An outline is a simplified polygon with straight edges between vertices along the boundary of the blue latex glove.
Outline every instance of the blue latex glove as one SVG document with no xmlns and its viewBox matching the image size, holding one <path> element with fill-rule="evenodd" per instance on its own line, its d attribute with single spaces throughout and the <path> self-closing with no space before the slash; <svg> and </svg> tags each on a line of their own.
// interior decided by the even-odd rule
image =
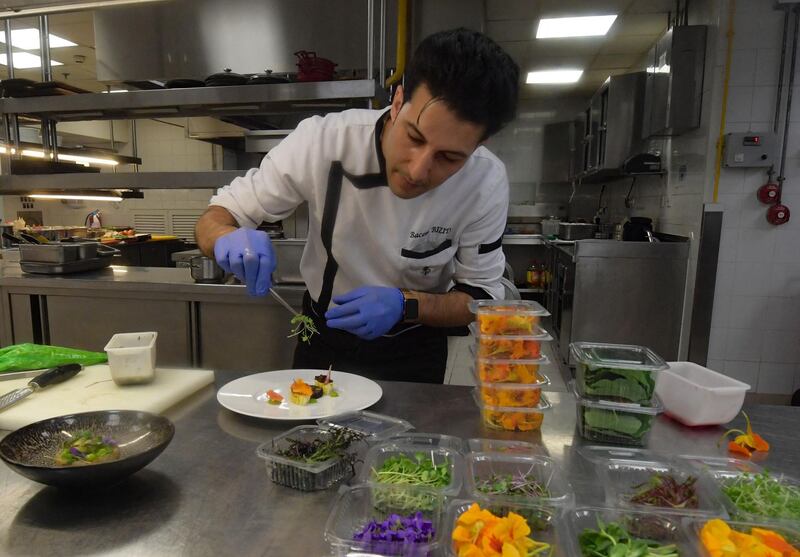
<svg viewBox="0 0 800 557">
<path fill-rule="evenodd" d="M 404 296 L 398 288 L 371 286 L 365 286 L 333 298 L 333 303 L 340 304 L 328 310 L 325 314 L 328 327 L 345 330 L 365 340 L 372 340 L 379 337 L 387 332 L 402 318 L 404 303 Z"/>
<path fill-rule="evenodd" d="M 255 296 L 265 296 L 271 286 L 271 275 L 276 266 L 276 260 L 273 248 L 268 236 L 265 232 L 247 228 L 239 228 L 220 237 L 215 241 L 214 254 L 217 262 L 224 271 L 234 274 L 240 281 L 246 285 L 249 294 Z"/>
</svg>

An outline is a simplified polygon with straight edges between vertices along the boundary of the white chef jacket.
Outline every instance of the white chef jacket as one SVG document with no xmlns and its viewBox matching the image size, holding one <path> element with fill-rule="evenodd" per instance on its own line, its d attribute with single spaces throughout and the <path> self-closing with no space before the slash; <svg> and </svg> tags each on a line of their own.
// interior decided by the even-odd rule
<svg viewBox="0 0 800 557">
<path fill-rule="evenodd" d="M 219 189 L 209 204 L 226 208 L 242 227 L 254 228 L 264 221 L 274 222 L 288 217 L 303 200 L 309 203 L 309 232 L 299 269 L 311 296 L 324 307 L 330 307 L 330 298 L 367 285 L 389 286 L 442 294 L 453 288 L 479 288 L 498 300 L 505 294 L 500 280 L 506 264 L 501 245 L 508 209 L 509 188 L 504 164 L 485 147 L 478 147 L 460 170 L 439 186 L 413 199 L 402 199 L 394 195 L 386 184 L 384 158 L 379 144 L 385 111 L 355 109 L 306 119 L 294 131 L 264 157 L 259 167 Z"/>
</svg>

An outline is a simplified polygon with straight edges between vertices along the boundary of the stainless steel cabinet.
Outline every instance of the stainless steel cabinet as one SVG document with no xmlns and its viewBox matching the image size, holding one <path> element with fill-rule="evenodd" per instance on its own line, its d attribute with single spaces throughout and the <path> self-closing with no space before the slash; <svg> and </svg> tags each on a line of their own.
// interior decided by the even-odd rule
<svg viewBox="0 0 800 557">
<path fill-rule="evenodd" d="M 50 295 L 46 297 L 47 321 L 46 328 L 49 335 L 49 344 L 103 352 L 105 345 L 113 334 L 122 332 L 155 331 L 159 333 L 157 341 L 157 366 L 192 366 L 190 315 L 189 302 L 170 300 L 150 300 L 138 298 L 125 298 Z"/>
</svg>

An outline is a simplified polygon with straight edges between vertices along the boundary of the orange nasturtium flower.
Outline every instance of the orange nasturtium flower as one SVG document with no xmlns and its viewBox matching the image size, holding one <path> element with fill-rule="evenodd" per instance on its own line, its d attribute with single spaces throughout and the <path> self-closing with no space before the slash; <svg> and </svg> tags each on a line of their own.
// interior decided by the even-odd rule
<svg viewBox="0 0 800 557">
<path fill-rule="evenodd" d="M 521 516 L 509 511 L 507 516 L 499 517 L 485 509 L 481 509 L 477 503 L 473 503 L 468 510 L 459 516 L 451 537 L 455 548 L 459 557 L 528 557 L 550 555 L 551 548 L 548 544 L 536 541 L 529 537 L 531 531 L 526 520 Z"/>
<path fill-rule="evenodd" d="M 778 533 L 768 529 L 752 527 L 750 534 L 734 530 L 722 519 L 712 519 L 705 523 L 700 532 L 701 542 L 711 557 L 800 557 L 800 552 L 790 544 Z"/>
<path fill-rule="evenodd" d="M 753 432 L 749 418 L 744 411 L 742 413 L 746 421 L 746 432 L 736 429 L 732 429 L 725 432 L 720 440 L 720 442 L 728 437 L 732 433 L 738 434 L 733 440 L 728 443 L 728 450 L 733 453 L 748 458 L 755 452 L 768 452 L 770 447 L 768 442 L 762 438 L 759 434 Z"/>
</svg>

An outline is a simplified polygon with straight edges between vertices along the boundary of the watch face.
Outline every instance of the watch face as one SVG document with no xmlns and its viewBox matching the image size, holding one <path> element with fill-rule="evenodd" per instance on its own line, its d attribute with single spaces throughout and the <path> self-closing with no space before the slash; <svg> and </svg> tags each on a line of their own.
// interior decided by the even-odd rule
<svg viewBox="0 0 800 557">
<path fill-rule="evenodd" d="M 405 320 L 413 320 L 418 318 L 419 310 L 419 304 L 417 299 L 411 298 L 405 298 L 404 316 Z"/>
</svg>

